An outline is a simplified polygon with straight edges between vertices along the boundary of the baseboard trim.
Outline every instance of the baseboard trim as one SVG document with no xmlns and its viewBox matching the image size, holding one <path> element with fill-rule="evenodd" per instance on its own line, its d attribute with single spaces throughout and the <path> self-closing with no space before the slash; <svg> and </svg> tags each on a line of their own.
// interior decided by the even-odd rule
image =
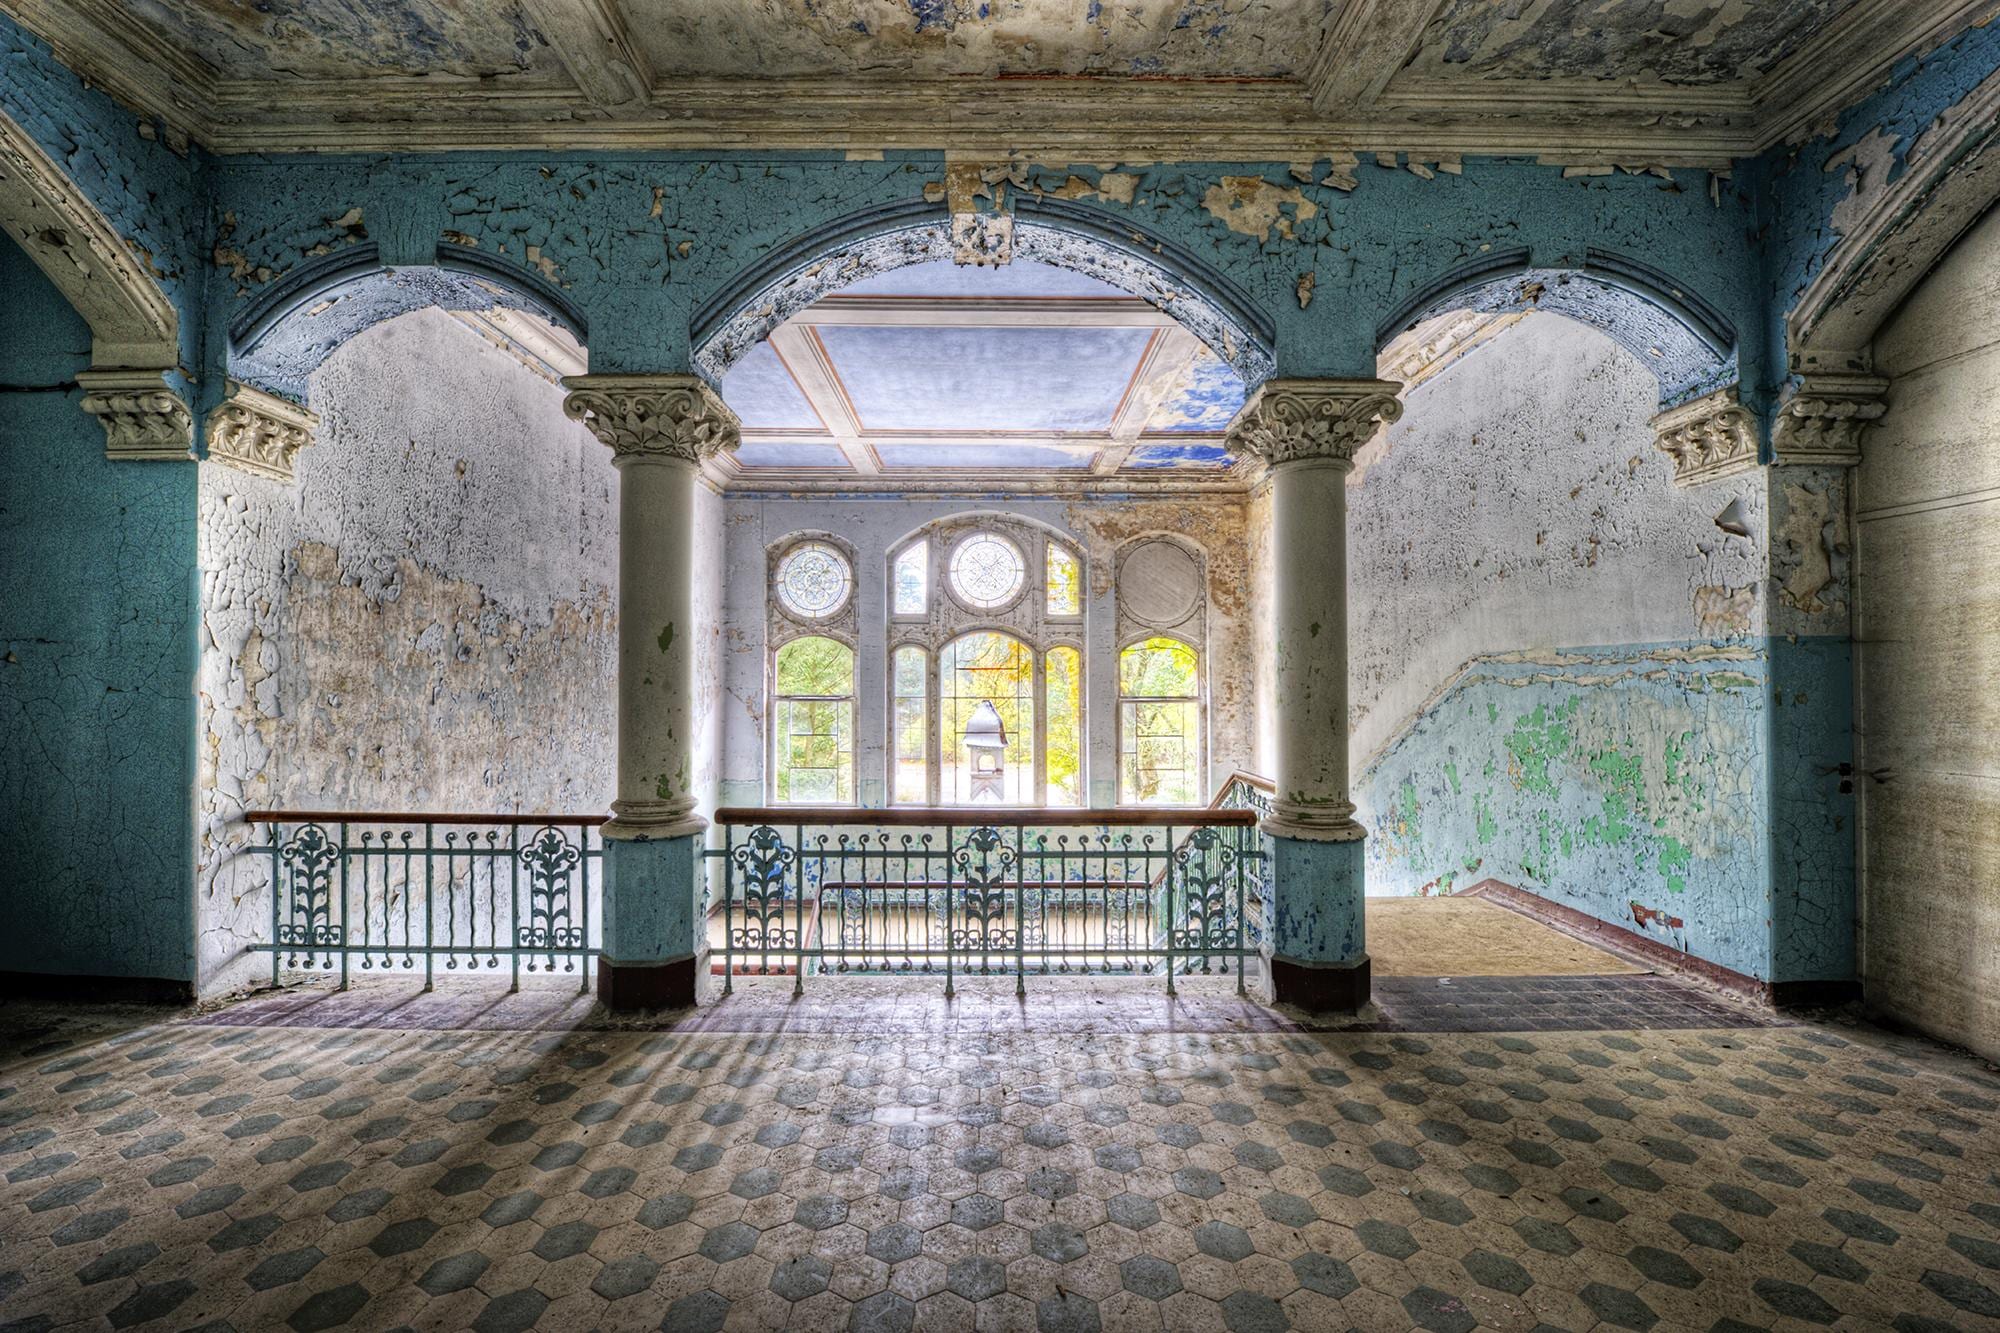
<svg viewBox="0 0 2000 1333">
<path fill-rule="evenodd" d="M 1675 973 L 1690 976 L 1754 1002 L 1778 1009 L 1801 1009 L 1833 1007 L 1860 999 L 1859 981 L 1812 981 L 1768 982 L 1687 953 L 1638 932 L 1490 877 L 1460 892 L 1459 896 L 1481 897 L 1589 943 Z"/>
<path fill-rule="evenodd" d="M 616 1012 L 644 1012 L 690 1008 L 696 1005 L 698 997 L 697 979 L 704 961 L 694 956 L 663 963 L 619 963 L 600 955 L 598 961 L 598 988 L 600 1002 L 609 1010 Z"/>
<path fill-rule="evenodd" d="M 1298 1008 L 1309 1013 L 1350 1015 L 1358 1013 L 1370 1003 L 1372 968 L 1371 959 L 1365 954 L 1356 959 L 1336 965 L 1315 965 L 1275 956 L 1268 960 L 1268 973 L 1273 1002 Z"/>
<path fill-rule="evenodd" d="M 10 999 L 174 1006 L 192 1004 L 197 994 L 194 982 L 167 978 L 0 971 L 0 996 Z"/>
</svg>

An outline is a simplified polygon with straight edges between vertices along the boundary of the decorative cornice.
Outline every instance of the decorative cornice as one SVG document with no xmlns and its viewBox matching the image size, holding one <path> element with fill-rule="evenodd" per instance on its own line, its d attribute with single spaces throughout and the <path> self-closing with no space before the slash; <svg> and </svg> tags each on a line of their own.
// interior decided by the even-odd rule
<svg viewBox="0 0 2000 1333">
<path fill-rule="evenodd" d="M 739 444 L 739 424 L 734 414 L 699 376 L 689 373 L 587 375 L 564 377 L 566 416 L 583 423 L 612 450 L 619 465 L 634 459 L 671 459 L 697 465 Z"/>
<path fill-rule="evenodd" d="M 1755 415 L 1740 403 L 1737 386 L 1729 386 L 1665 411 L 1651 418 L 1657 446 L 1672 459 L 1675 484 L 1686 488 L 1750 471 L 1758 465 L 1758 425 Z"/>
<path fill-rule="evenodd" d="M 1802 379 L 1796 391 L 1780 406 L 1773 431 L 1773 457 L 1777 464 L 1846 467 L 1860 462 L 1860 436 L 1865 427 L 1888 411 L 1884 398 L 1889 380 L 1871 374 L 1813 374 Z"/>
<path fill-rule="evenodd" d="M 1397 396 L 1401 388 L 1397 382 L 1373 379 L 1321 379 L 1287 378 L 1269 380 L 1250 397 L 1228 428 L 1226 443 L 1232 451 L 1250 454 L 1271 465 L 1305 461 L 1329 462 L 1351 468 L 1355 452 L 1373 436 L 1378 424 L 1396 421 L 1404 410 Z"/>
<path fill-rule="evenodd" d="M 77 373 L 78 382 L 84 391 L 82 410 L 98 418 L 106 431 L 106 454 L 114 460 L 184 460 L 192 457 L 193 417 L 182 398 L 166 385 L 162 372 L 155 370 L 91 370 Z"/>
<path fill-rule="evenodd" d="M 207 421 L 206 442 L 210 459 L 250 473 L 286 482 L 294 478 L 293 461 L 299 450 L 311 444 L 318 416 L 300 405 L 231 380 L 227 397 L 212 411 Z"/>
</svg>

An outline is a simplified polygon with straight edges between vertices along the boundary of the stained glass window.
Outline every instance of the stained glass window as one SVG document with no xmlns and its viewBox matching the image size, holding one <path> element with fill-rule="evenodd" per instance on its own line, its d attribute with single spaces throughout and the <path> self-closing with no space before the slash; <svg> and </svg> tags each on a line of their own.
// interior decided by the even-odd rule
<svg viewBox="0 0 2000 1333">
<path fill-rule="evenodd" d="M 1082 614 L 1082 590 L 1081 563 L 1076 554 L 1068 548 L 1052 541 L 1047 544 L 1046 573 L 1046 612 L 1052 616 L 1076 616 Z"/>
<path fill-rule="evenodd" d="M 924 804 L 928 799 L 928 767 L 926 673 L 926 653 L 920 648 L 905 645 L 894 652 L 892 659 L 892 685 L 893 801 L 898 804 Z"/>
<path fill-rule="evenodd" d="M 838 641 L 820 636 L 790 640 L 777 651 L 775 663 L 774 760 L 774 798 L 777 803 L 846 804 L 854 800 L 853 726 L 855 661 L 853 650 Z"/>
<path fill-rule="evenodd" d="M 832 546 L 822 542 L 805 542 L 791 548 L 781 559 L 776 570 L 776 591 L 781 602 L 793 615 L 810 620 L 822 619 L 837 612 L 846 604 L 852 586 L 852 570 L 844 554 Z"/>
<path fill-rule="evenodd" d="M 896 556 L 892 571 L 893 611 L 896 615 L 923 615 L 928 608 L 928 568 L 929 544 L 927 540 L 920 540 L 907 547 Z"/>
<path fill-rule="evenodd" d="M 961 542 L 951 555 L 950 574 L 953 588 L 968 605 L 981 609 L 992 609 L 1004 606 L 1013 601 L 1025 582 L 1026 568 L 1019 549 L 1010 541 L 991 533 L 977 533 Z"/>
<path fill-rule="evenodd" d="M 1198 661 L 1195 650 L 1174 639 L 1156 637 L 1127 646 L 1119 657 L 1120 725 L 1120 803 L 1188 805 L 1201 800 Z"/>
</svg>

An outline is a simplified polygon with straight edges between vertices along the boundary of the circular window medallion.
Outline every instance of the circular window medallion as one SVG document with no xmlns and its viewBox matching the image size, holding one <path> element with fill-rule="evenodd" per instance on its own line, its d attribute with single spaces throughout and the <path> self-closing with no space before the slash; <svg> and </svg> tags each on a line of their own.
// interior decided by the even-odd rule
<svg viewBox="0 0 2000 1333">
<path fill-rule="evenodd" d="M 1193 614 L 1203 593 L 1200 566 L 1191 554 L 1174 542 L 1156 539 L 1141 543 L 1129 551 L 1121 566 L 1117 592 L 1126 615 L 1142 624 L 1154 627 L 1178 626 Z"/>
<path fill-rule="evenodd" d="M 852 586 L 851 568 L 843 553 L 823 542 L 806 542 L 792 548 L 781 559 L 776 570 L 776 591 L 782 605 L 793 615 L 807 620 L 819 620 L 838 612 L 847 602 Z"/>
<path fill-rule="evenodd" d="M 1025 582 L 1026 568 L 1021 552 L 1010 541 L 991 533 L 976 533 L 960 543 L 951 556 L 949 573 L 954 593 L 968 605 L 981 610 L 992 610 L 1008 604 L 1018 596 Z"/>
</svg>

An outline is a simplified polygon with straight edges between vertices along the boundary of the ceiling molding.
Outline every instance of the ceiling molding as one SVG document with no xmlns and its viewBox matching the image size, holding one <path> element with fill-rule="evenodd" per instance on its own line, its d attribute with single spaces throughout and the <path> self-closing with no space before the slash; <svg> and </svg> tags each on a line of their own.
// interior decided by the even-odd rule
<svg viewBox="0 0 2000 1333">
<path fill-rule="evenodd" d="M 1344 106 L 1364 106 L 1376 101 L 1418 48 L 1423 33 L 1445 0 L 1349 0 L 1330 20 L 1306 79 L 1312 106 L 1324 115 Z"/>
<path fill-rule="evenodd" d="M 1810 131 L 1883 80 L 1895 62 L 1934 46 L 1993 13 L 1994 0 L 1860 0 L 1768 74 L 1695 87 L 1632 79 L 1443 79 L 1403 74 L 1441 0 L 1349 0 L 1332 15 L 1304 78 L 939 78 L 903 83 L 835 77 L 758 80 L 667 79 L 652 72 L 613 0 L 522 0 L 572 83 L 435 74 L 348 80 L 228 77 L 115 0 L 0 0 L 0 8 L 51 44 L 59 59 L 112 94 L 218 153 L 579 150 L 683 151 L 912 150 L 1047 161 L 1317 160 L 1332 152 L 1530 156 L 1569 163 L 1624 162 L 1714 169 Z"/>
<path fill-rule="evenodd" d="M 846 393 L 828 353 L 818 337 L 794 319 L 773 330 L 768 342 L 832 442 L 840 448 L 850 469 L 864 476 L 879 472 L 878 460 L 862 440 L 862 427 L 857 413 Z M 755 440 L 758 434 L 745 431 L 745 440 Z"/>
<path fill-rule="evenodd" d="M 596 107 L 618 114 L 646 107 L 654 80 L 643 56 L 629 34 L 613 0 L 522 0 L 523 6 L 574 81 L 578 90 Z"/>
<path fill-rule="evenodd" d="M 1858 0 L 1839 23 L 1827 27 L 1754 86 L 1754 101 L 1760 113 L 1759 151 L 1776 144 L 1808 137 L 1833 115 L 1865 97 L 1903 60 L 1936 48 L 1969 27 L 2000 16 L 1995 0 L 1951 0 L 1929 4 L 1900 0 Z"/>
</svg>

